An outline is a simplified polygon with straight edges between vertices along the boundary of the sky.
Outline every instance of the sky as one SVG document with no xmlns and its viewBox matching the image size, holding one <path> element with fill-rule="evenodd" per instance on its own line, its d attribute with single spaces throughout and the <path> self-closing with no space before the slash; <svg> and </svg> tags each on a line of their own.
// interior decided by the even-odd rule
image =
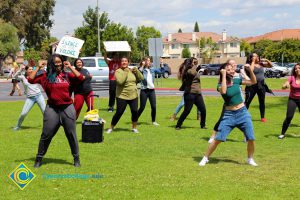
<svg viewBox="0 0 300 200">
<path fill-rule="evenodd" d="M 199 23 L 200 31 L 207 32 L 213 32 L 221 34 L 224 28 L 229 36 L 235 36 L 240 38 L 259 35 L 277 30 L 291 28 L 300 28 L 300 0 L 258 0 L 260 1 L 249 0 L 162 0 L 99 0 L 99 4 L 100 12 L 107 12 L 110 20 L 121 24 L 136 30 L 137 27 L 142 25 L 149 26 L 153 26 L 157 29 L 165 36 L 169 33 L 176 33 L 180 27 L 183 32 L 192 32 L 196 21 Z M 76 28 L 82 26 L 83 18 L 82 16 L 89 6 L 94 8 L 97 4 L 97 0 L 56 0 L 56 4 L 52 18 L 54 20 L 54 24 L 51 30 L 51 35 L 60 38 L 67 33 L 72 35 Z"/>
</svg>

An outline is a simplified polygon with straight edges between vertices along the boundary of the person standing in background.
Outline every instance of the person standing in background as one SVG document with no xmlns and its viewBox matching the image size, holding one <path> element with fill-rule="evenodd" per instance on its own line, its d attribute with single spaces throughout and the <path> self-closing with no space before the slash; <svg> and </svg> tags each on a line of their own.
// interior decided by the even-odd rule
<svg viewBox="0 0 300 200">
<path fill-rule="evenodd" d="M 107 55 L 106 50 L 104 56 L 105 61 L 109 67 L 109 97 L 108 112 L 112 112 L 114 111 L 114 107 L 116 96 L 116 80 L 115 73 L 117 69 L 121 66 L 121 62 L 120 61 L 117 53 L 115 52 L 112 53 L 112 60 L 109 60 L 107 57 Z"/>
<path fill-rule="evenodd" d="M 12 96 L 13 96 L 13 95 L 15 91 L 16 88 L 18 91 L 18 95 L 21 96 L 22 96 L 22 92 L 20 86 L 19 87 L 18 82 L 20 82 L 14 75 L 16 74 L 19 69 L 19 67 L 17 63 L 15 62 L 13 62 L 13 68 L 10 69 L 10 72 L 8 76 L 7 80 L 10 78 L 12 78 L 12 83 L 13 85 L 12 90 L 9 95 Z"/>
</svg>

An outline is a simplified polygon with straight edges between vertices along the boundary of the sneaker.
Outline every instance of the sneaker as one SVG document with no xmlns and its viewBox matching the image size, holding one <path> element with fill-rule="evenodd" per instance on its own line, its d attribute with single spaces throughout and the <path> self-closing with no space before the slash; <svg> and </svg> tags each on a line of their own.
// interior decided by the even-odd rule
<svg viewBox="0 0 300 200">
<path fill-rule="evenodd" d="M 207 162 L 208 164 L 209 160 L 208 159 L 205 155 L 199 163 L 199 166 L 205 166 Z"/>
<path fill-rule="evenodd" d="M 285 138 L 285 135 L 282 134 L 278 136 L 278 139 L 282 139 Z"/>
<path fill-rule="evenodd" d="M 178 130 L 180 130 L 182 128 L 178 126 L 177 125 L 175 129 Z"/>
<path fill-rule="evenodd" d="M 214 141 L 214 139 L 216 138 L 212 137 L 208 140 L 209 145 L 210 144 Z"/>
<path fill-rule="evenodd" d="M 114 109 L 111 107 L 109 109 L 108 107 L 108 112 L 113 112 Z"/>
<path fill-rule="evenodd" d="M 108 134 L 109 134 L 114 130 L 110 128 L 105 132 Z"/>
<path fill-rule="evenodd" d="M 35 161 L 34 168 L 38 168 L 41 167 L 42 163 L 42 157 L 37 157 Z"/>
<path fill-rule="evenodd" d="M 160 125 L 156 122 L 151 123 L 155 126 L 159 126 Z"/>
<path fill-rule="evenodd" d="M 254 166 L 258 166 L 255 162 L 253 158 L 248 158 L 247 163 L 250 165 Z"/>
<path fill-rule="evenodd" d="M 201 126 L 201 129 L 207 129 L 207 127 L 205 126 Z"/>
<path fill-rule="evenodd" d="M 74 157 L 74 167 L 80 167 L 81 166 L 79 157 Z"/>
<path fill-rule="evenodd" d="M 133 128 L 132 131 L 134 133 L 139 133 L 139 131 L 135 128 Z"/>
<path fill-rule="evenodd" d="M 247 138 L 244 136 L 243 142 L 246 143 L 247 143 Z"/>
<path fill-rule="evenodd" d="M 267 122 L 267 119 L 265 118 L 261 118 L 261 122 Z"/>
<path fill-rule="evenodd" d="M 170 117 L 170 121 L 175 121 L 176 119 L 176 115 L 174 114 Z"/>
<path fill-rule="evenodd" d="M 21 127 L 17 126 L 13 128 L 14 131 L 18 131 L 20 128 Z"/>
</svg>

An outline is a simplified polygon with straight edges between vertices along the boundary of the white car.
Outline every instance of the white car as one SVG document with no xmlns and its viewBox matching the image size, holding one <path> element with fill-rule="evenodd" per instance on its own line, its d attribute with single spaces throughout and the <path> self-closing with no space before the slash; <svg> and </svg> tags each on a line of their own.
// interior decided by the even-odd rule
<svg viewBox="0 0 300 200">
<path fill-rule="evenodd" d="M 272 63 L 272 69 L 279 70 L 280 71 L 285 75 L 287 75 L 289 73 L 289 69 L 287 67 L 276 65 L 278 64 Z"/>
<path fill-rule="evenodd" d="M 83 68 L 87 69 L 92 76 L 92 82 L 109 82 L 109 78 L 108 80 L 109 74 L 109 68 L 104 59 L 104 57 L 81 57 L 81 58 L 83 61 L 84 66 Z"/>
</svg>

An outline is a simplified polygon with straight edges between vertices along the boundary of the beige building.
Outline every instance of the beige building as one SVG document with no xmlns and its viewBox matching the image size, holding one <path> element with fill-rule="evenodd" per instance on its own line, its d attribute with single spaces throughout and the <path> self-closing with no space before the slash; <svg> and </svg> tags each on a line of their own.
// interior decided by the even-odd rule
<svg viewBox="0 0 300 200">
<path fill-rule="evenodd" d="M 211 32 L 203 32 L 181 33 L 169 33 L 167 37 L 163 38 L 163 57 L 176 58 L 182 58 L 182 49 L 187 48 L 191 51 L 191 56 L 199 58 L 201 57 L 201 53 L 208 49 L 205 48 L 200 51 L 199 45 L 200 39 L 204 37 L 205 39 L 212 38 L 212 42 L 217 43 L 217 49 L 219 50 L 214 51 L 213 57 L 223 58 L 236 57 L 240 57 L 240 41 L 238 38 L 230 37 L 227 38 L 227 34 L 224 30 L 221 35 Z"/>
</svg>

